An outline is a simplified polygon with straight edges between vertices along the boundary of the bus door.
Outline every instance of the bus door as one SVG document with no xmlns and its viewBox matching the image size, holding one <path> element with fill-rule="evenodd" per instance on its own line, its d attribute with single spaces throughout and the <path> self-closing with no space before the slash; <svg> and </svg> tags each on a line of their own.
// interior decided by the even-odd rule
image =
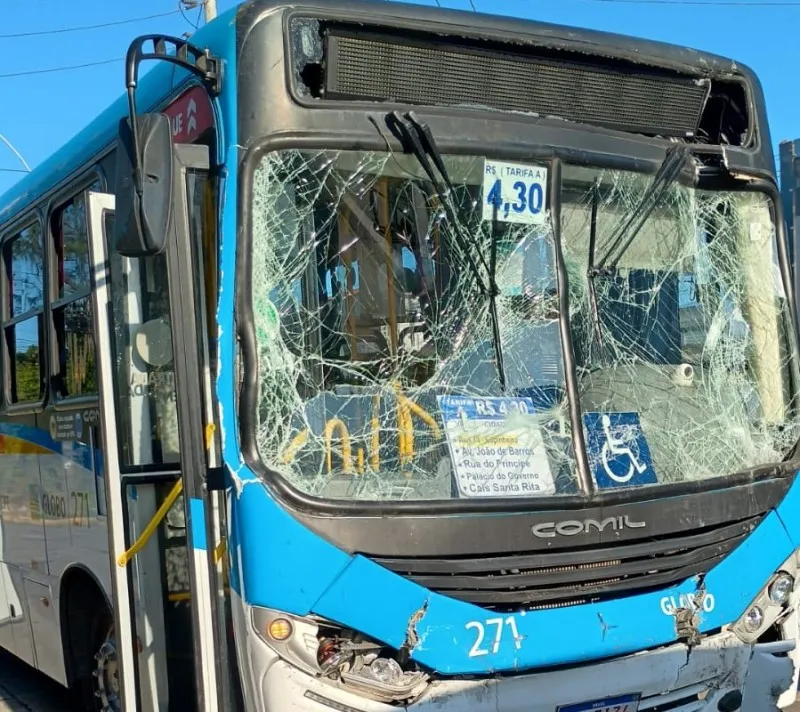
<svg viewBox="0 0 800 712">
<path fill-rule="evenodd" d="M 219 473 L 219 445 L 213 400 L 204 278 L 203 239 L 197 234 L 192 195 L 209 171 L 208 147 L 176 144 L 172 217 L 164 251 L 153 256 L 123 257 L 114 242 L 115 196 L 108 194 L 88 193 L 91 253 L 95 279 L 94 302 L 109 521 L 110 553 L 115 602 L 115 644 L 118 675 L 115 704 L 109 703 L 109 709 L 207 712 L 232 709 L 222 573 L 224 545 L 217 502 L 209 484 L 210 473 Z M 181 634 L 172 614 L 179 605 L 186 609 L 191 620 Z"/>
</svg>

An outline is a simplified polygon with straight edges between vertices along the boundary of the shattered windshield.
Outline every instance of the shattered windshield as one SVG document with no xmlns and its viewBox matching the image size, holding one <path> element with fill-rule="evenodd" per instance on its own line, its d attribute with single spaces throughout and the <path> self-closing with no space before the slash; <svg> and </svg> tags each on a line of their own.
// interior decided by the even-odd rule
<svg viewBox="0 0 800 712">
<path fill-rule="evenodd" d="M 267 154 L 254 174 L 252 282 L 254 319 L 259 350 L 257 442 L 264 464 L 306 494 L 332 499 L 421 500 L 574 494 L 578 492 L 561 346 L 547 165 L 496 162 L 481 156 L 444 156 L 445 165 L 454 186 L 447 208 L 414 157 L 377 152 L 289 150 Z M 562 238 L 570 283 L 569 300 L 584 429 L 593 477 L 598 487 L 629 487 L 719 476 L 782 459 L 797 436 L 796 412 L 790 410 L 789 349 L 784 329 L 786 305 L 778 272 L 770 203 L 756 193 L 703 193 L 675 184 L 627 245 L 617 246 L 619 229 L 653 176 L 563 167 Z M 496 320 L 492 315 L 489 285 L 496 285 Z"/>
<path fill-rule="evenodd" d="M 564 378 L 558 327 L 552 234 L 539 188 L 526 191 L 526 222 L 485 219 L 481 201 L 484 182 L 484 157 L 444 157 L 454 188 L 452 205 L 470 243 L 459 242 L 433 187 L 414 158 L 381 153 L 288 151 L 268 155 L 256 172 L 254 189 L 253 304 L 260 351 L 258 442 L 263 461 L 305 492 L 325 497 L 376 499 L 434 499 L 521 494 L 532 496 L 575 490 L 574 469 L 564 398 Z M 491 316 L 487 274 L 478 280 L 465 249 L 480 250 L 497 281 L 497 337 Z M 505 391 L 500 388 L 495 337 L 501 341 Z M 542 179 L 547 171 L 538 167 L 533 178 Z"/>
<path fill-rule="evenodd" d="M 599 488 L 678 482 L 716 477 L 783 460 L 798 439 L 798 416 L 793 404 L 790 317 L 778 260 L 772 205 L 765 194 L 754 192 L 709 192 L 672 184 L 633 239 L 621 241 L 619 226 L 635 211 L 653 178 L 640 174 L 565 167 L 562 195 L 562 229 L 570 286 L 570 318 L 579 371 L 579 389 L 592 474 Z"/>
</svg>

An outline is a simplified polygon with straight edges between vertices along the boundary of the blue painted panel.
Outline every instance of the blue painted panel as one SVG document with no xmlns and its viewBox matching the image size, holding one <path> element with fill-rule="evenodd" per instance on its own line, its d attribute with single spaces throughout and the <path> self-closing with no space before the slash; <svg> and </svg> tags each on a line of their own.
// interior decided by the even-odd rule
<svg viewBox="0 0 800 712">
<path fill-rule="evenodd" d="M 739 617 L 778 567 L 789 557 L 795 546 L 787 534 L 779 516 L 773 512 L 725 559 L 705 576 L 705 588 L 715 596 L 715 607 L 711 613 L 697 612 L 701 619 L 700 631 L 705 632 L 733 622 Z"/>
<path fill-rule="evenodd" d="M 619 655 L 673 642 L 676 638 L 674 618 L 661 610 L 661 598 L 676 597 L 697 591 L 697 581 L 692 579 L 661 591 L 594 604 L 516 614 L 512 618 L 523 643 L 517 649 L 513 636 L 504 634 L 496 653 L 470 657 L 470 651 L 477 642 L 475 622 L 483 622 L 487 637 L 494 632 L 487 620 L 498 617 L 496 613 L 430 592 L 359 556 L 342 574 L 314 607 L 315 612 L 353 627 L 396 647 L 405 641 L 411 612 L 419 610 L 427 601 L 427 609 L 415 628 L 420 641 L 411 657 L 445 674 L 480 673 L 495 670 L 514 670 L 563 664 L 572 664 Z M 735 620 L 779 563 L 787 556 L 791 546 L 777 517 L 772 513 L 754 535 L 754 543 L 738 550 L 720 565 L 706 585 L 714 593 L 717 605 L 713 612 L 702 617 L 701 630 L 710 630 Z M 559 636 L 548 635 L 553 630 L 559 630 Z"/>
<path fill-rule="evenodd" d="M 192 537 L 192 547 L 194 550 L 207 551 L 207 536 L 205 518 L 205 506 L 203 500 L 199 498 L 190 498 L 189 503 L 190 521 Z"/>
<path fill-rule="evenodd" d="M 794 548 L 800 548 L 800 483 L 796 479 L 792 486 L 778 507 L 777 512 L 792 542 Z"/>
<path fill-rule="evenodd" d="M 260 482 L 243 486 L 238 524 L 240 540 L 263 540 L 265 530 L 270 532 L 269 545 L 243 549 L 244 599 L 251 603 L 277 608 L 301 615 L 311 610 L 398 648 L 405 643 L 414 613 L 421 615 L 414 628 L 419 641 L 411 656 L 444 674 L 482 673 L 493 670 L 514 670 L 595 660 L 671 643 L 675 640 L 674 618 L 662 610 L 663 599 L 675 599 L 696 593 L 699 584 L 695 577 L 663 590 L 596 604 L 515 614 L 512 619 L 522 641 L 518 649 L 513 635 L 504 635 L 496 652 L 470 656 L 477 641 L 475 622 L 481 622 L 489 635 L 488 621 L 499 615 L 474 605 L 436 594 L 360 556 L 351 558 L 315 536 L 274 504 Z M 701 631 L 709 631 L 736 620 L 779 564 L 789 556 L 794 545 L 777 513 L 770 513 L 747 540 L 705 577 L 705 589 L 715 597 L 712 611 L 699 611 Z M 794 509 L 800 497 L 797 484 L 785 504 Z M 548 636 L 546 645 L 541 645 L 542 636 L 559 629 L 559 636 Z"/>
<path fill-rule="evenodd" d="M 239 549 L 242 565 L 242 594 L 247 601 L 256 602 L 299 615 L 305 615 L 311 612 L 316 601 L 350 563 L 350 557 L 308 530 L 271 500 L 264 486 L 259 482 L 253 482 L 243 487 L 237 506 L 239 511 L 237 517 L 239 542 L 247 542 Z"/>
</svg>

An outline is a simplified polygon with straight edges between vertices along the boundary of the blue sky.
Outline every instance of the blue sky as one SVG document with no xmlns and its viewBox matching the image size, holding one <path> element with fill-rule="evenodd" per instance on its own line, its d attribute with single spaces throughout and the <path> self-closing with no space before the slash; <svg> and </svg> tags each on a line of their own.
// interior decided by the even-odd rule
<svg viewBox="0 0 800 712">
<path fill-rule="evenodd" d="M 106 0 L 3 0 L 3 19 L 0 25 L 0 107 L 0 134 L 12 142 L 30 165 L 35 167 L 124 91 L 123 58 L 130 39 L 138 34 L 159 31 L 178 35 L 193 29 L 191 23 L 199 20 L 200 9 L 186 11 L 186 18 L 177 9 L 177 0 L 139 0 L 135 3 L 113 3 Z M 654 0 L 650 3 L 632 0 L 472 0 L 478 10 L 628 34 L 681 44 L 729 56 L 754 68 L 764 84 L 775 147 L 781 139 L 800 138 L 800 47 L 796 29 L 800 24 L 800 0 L 793 5 L 776 5 L 783 0 L 750 0 L 749 4 L 737 4 L 740 0 L 727 0 L 727 4 L 702 4 L 704 0 Z M 22 168 L 12 152 L 0 143 L 0 193 L 22 176 L 8 171 Z M 16 38 L 9 35 L 57 30 L 79 26 L 118 22 L 155 15 L 163 16 L 98 29 Z M 9 75 L 110 60 L 117 61 L 70 71 Z M 444 7 L 470 9 L 469 0 L 439 0 Z M 220 12 L 238 3 L 234 0 L 217 0 Z M 421 0 L 425 4 L 435 4 L 435 0 Z"/>
</svg>

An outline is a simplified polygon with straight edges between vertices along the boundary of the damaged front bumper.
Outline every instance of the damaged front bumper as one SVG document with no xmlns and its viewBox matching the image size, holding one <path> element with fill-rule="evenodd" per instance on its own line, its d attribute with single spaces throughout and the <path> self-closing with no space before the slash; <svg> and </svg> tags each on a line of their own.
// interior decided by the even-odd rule
<svg viewBox="0 0 800 712">
<path fill-rule="evenodd" d="M 633 693 L 641 696 L 638 712 L 669 710 L 673 712 L 769 712 L 794 702 L 795 675 L 791 652 L 796 648 L 794 639 L 747 646 L 730 631 L 706 638 L 694 647 L 678 644 L 604 662 L 544 672 L 478 680 L 436 680 L 414 704 L 404 708 L 412 712 L 472 712 L 484 709 L 499 712 L 555 712 L 561 707 Z M 289 709 L 305 712 L 388 712 L 401 708 L 368 699 L 332 682 L 324 681 L 286 662 L 255 636 L 248 636 L 244 681 L 249 709 L 279 712 Z"/>
</svg>

